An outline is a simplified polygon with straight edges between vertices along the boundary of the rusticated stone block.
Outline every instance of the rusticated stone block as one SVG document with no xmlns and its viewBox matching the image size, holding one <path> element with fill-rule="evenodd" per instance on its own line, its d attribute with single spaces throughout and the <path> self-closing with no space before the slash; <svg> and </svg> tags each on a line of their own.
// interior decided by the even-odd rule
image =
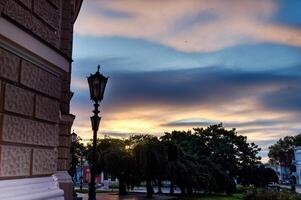
<svg viewBox="0 0 301 200">
<path fill-rule="evenodd" d="M 71 93 L 69 92 L 62 92 L 61 95 L 60 101 L 65 103 L 69 103 L 70 101 Z"/>
<path fill-rule="evenodd" d="M 69 147 L 70 143 L 70 137 L 68 136 L 59 136 L 59 146 L 62 147 Z"/>
<path fill-rule="evenodd" d="M 21 83 L 26 86 L 53 97 L 60 98 L 61 88 L 61 80 L 57 77 L 54 75 L 49 73 L 44 70 L 39 68 L 33 64 L 27 61 L 23 60 L 22 64 L 21 77 Z"/>
<path fill-rule="evenodd" d="M 70 104 L 68 103 L 61 103 L 61 107 L 60 105 L 61 109 L 61 112 L 64 114 L 66 114 L 70 112 Z"/>
<path fill-rule="evenodd" d="M 1 0 L 0 3 L 0 12 L 3 12 L 3 10 L 8 1 L 9 0 Z"/>
<path fill-rule="evenodd" d="M 56 47 L 60 46 L 59 45 L 59 36 L 58 38 L 59 33 L 58 29 L 55 29 L 48 27 L 48 25 L 33 15 L 32 12 L 24 8 L 18 3 L 13 0 L 10 0 L 4 5 L 3 10 L 3 14 L 7 17 L 11 19 L 32 32 L 47 42 L 51 44 Z"/>
<path fill-rule="evenodd" d="M 67 40 L 71 41 L 72 35 L 73 33 L 68 29 L 61 29 L 61 40 Z"/>
<path fill-rule="evenodd" d="M 57 30 L 59 27 L 60 14 L 58 10 L 45 0 L 34 0 L 34 12 L 41 17 L 44 21 L 55 29 Z"/>
<path fill-rule="evenodd" d="M 57 168 L 58 171 L 67 170 L 69 169 L 69 163 L 68 159 L 58 159 Z"/>
<path fill-rule="evenodd" d="M 32 1 L 30 0 L 19 0 L 20 2 L 28 8 L 31 9 L 32 5 Z"/>
<path fill-rule="evenodd" d="M 4 97 L 2 95 L 2 84 L 0 80 L 0 105 L 3 105 Z M 1 109 L 3 108 L 0 107 L 0 113 L 2 110 Z M 1 127 L 0 126 L 0 128 L 1 128 Z"/>
<path fill-rule="evenodd" d="M 7 4 L 5 6 L 4 11 L 3 9 L 4 14 L 13 20 L 17 22 L 25 27 L 29 29 L 31 29 L 32 25 L 33 25 L 30 11 L 29 11 L 24 8 L 19 4 L 12 0 L 9 0 Z"/>
<path fill-rule="evenodd" d="M 70 40 L 61 40 L 61 46 L 60 46 L 62 49 L 69 50 L 72 48 L 72 41 Z"/>
<path fill-rule="evenodd" d="M 66 91 L 64 92 L 70 91 L 70 82 L 68 81 L 62 81 L 62 85 L 61 88 L 62 86 L 62 91 Z"/>
<path fill-rule="evenodd" d="M 4 177 L 9 176 L 26 176 L 30 175 L 30 168 L 31 152 L 31 148 L 25 147 L 3 145 L 2 145 L 1 146 L 1 159 L 0 176 Z"/>
<path fill-rule="evenodd" d="M 13 54 L 5 50 L 0 48 L 0 76 L 14 81 L 18 81 L 18 74 L 20 62 L 20 58 Z"/>
<path fill-rule="evenodd" d="M 59 45 L 59 42 L 58 31 L 54 31 L 52 30 L 48 27 L 42 21 L 37 18 L 33 16 L 32 19 L 32 28 L 31 30 L 37 35 L 42 38 L 47 42 L 51 44 L 56 47 L 60 46 Z"/>
<path fill-rule="evenodd" d="M 29 116 L 31 116 L 33 115 L 34 105 L 34 94 L 30 92 L 12 85 L 10 84 L 6 84 L 5 93 L 5 97 L 4 108 L 7 112 L 8 111 Z"/>
<path fill-rule="evenodd" d="M 32 175 L 36 175 L 51 174 L 55 172 L 57 168 L 57 151 L 54 149 L 34 149 L 33 152 Z"/>
<path fill-rule="evenodd" d="M 69 136 L 71 132 L 71 130 L 70 126 L 66 125 L 60 124 L 59 128 L 60 130 L 60 135 L 64 135 Z"/>
<path fill-rule="evenodd" d="M 58 125 L 53 125 L 45 123 L 17 117 L 5 115 L 3 117 L 2 140 L 5 141 L 19 143 L 27 144 L 31 144 L 45 146 L 51 146 L 55 147 L 59 144 L 58 139 L 59 132 Z"/>
<path fill-rule="evenodd" d="M 55 7 L 59 8 L 60 6 L 60 1 L 62 0 L 49 0 L 50 4 L 51 2 Z"/>
<path fill-rule="evenodd" d="M 69 148 L 59 147 L 58 150 L 58 157 L 60 158 L 64 158 L 68 159 L 70 151 L 69 152 Z"/>
<path fill-rule="evenodd" d="M 37 94 L 36 101 L 36 113 L 35 117 L 41 119 L 53 122 L 58 122 L 59 116 L 59 101 L 54 100 L 49 98 L 38 95 Z"/>
</svg>

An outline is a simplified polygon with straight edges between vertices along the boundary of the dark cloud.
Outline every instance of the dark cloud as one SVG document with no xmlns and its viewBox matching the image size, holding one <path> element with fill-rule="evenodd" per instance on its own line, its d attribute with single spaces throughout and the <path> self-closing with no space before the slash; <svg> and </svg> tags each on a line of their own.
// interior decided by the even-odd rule
<svg viewBox="0 0 301 200">
<path fill-rule="evenodd" d="M 299 86 L 301 85 L 301 77 L 287 74 L 280 74 L 272 71 L 260 72 L 247 72 L 239 70 L 216 67 L 180 70 L 159 71 L 153 72 L 138 72 L 122 71 L 124 72 L 112 71 L 105 74 L 110 77 L 105 95 L 105 107 L 116 107 L 120 106 L 127 107 L 127 106 L 146 105 L 181 106 L 182 107 L 194 105 L 195 106 L 207 106 L 216 107 L 231 103 L 233 107 L 237 106 L 233 102 L 241 98 L 256 97 L 262 108 L 293 111 L 301 111 L 301 90 Z M 74 101 L 79 103 L 88 101 L 88 90 L 75 93 Z"/>
<path fill-rule="evenodd" d="M 140 132 L 142 133 L 132 132 L 124 132 L 108 131 L 101 131 L 101 135 L 102 134 L 106 136 L 113 137 L 118 137 L 127 138 L 131 136 L 138 135 L 143 135 L 148 133 L 144 133 Z"/>
<path fill-rule="evenodd" d="M 152 104 L 175 105 L 206 105 L 211 106 L 228 103 L 242 98 L 260 95 L 266 91 L 275 90 L 282 88 L 293 87 L 297 85 L 301 85 L 301 78 L 288 75 L 276 75 L 272 73 L 264 72 L 245 72 L 237 70 L 226 69 L 214 67 L 205 68 L 182 70 L 151 72 L 144 72 L 136 73 L 128 72 L 114 73 L 110 74 L 110 88 L 107 92 L 107 100 L 113 104 Z M 282 100 L 277 101 L 273 104 L 286 104 L 286 100 L 293 104 L 292 107 L 299 108 L 300 104 L 294 101 L 300 99 L 300 92 L 295 94 L 292 90 L 286 93 Z M 269 98 L 262 98 L 260 99 L 268 103 Z M 280 91 L 279 96 L 283 93 Z"/>
<path fill-rule="evenodd" d="M 290 86 L 285 88 L 281 88 L 280 90 L 275 91 L 264 94 L 260 97 L 260 101 L 261 101 L 263 107 L 271 109 L 271 110 L 282 111 L 297 112 L 297 113 L 301 112 L 301 86 L 300 81 L 298 84 Z"/>
<path fill-rule="evenodd" d="M 128 137 L 132 135 L 134 135 L 134 133 L 126 132 L 121 132 L 107 131 L 103 131 L 100 133 L 106 136 L 117 137 L 121 137 L 125 138 L 123 137 Z"/>
<path fill-rule="evenodd" d="M 254 120 L 242 122 L 223 122 L 223 124 L 225 127 L 240 128 L 244 127 L 261 126 L 265 126 L 269 127 L 270 130 L 272 128 L 269 126 L 273 126 L 279 124 L 288 123 L 292 121 L 289 119 L 270 119 L 268 120 Z M 207 126 L 215 124 L 222 123 L 222 122 L 217 121 L 197 119 L 183 119 L 185 120 L 181 120 L 173 121 L 162 125 L 165 126 L 186 126 L 190 127 Z M 264 129 L 260 128 L 254 128 L 252 129 L 247 129 L 242 132 L 252 132 L 261 131 Z"/>
</svg>

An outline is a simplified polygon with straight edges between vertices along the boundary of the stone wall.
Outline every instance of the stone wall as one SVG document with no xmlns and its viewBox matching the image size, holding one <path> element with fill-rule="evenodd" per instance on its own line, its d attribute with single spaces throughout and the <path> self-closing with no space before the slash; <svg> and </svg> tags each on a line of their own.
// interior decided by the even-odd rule
<svg viewBox="0 0 301 200">
<path fill-rule="evenodd" d="M 68 73 L 58 68 L 47 66 L 40 66 L 13 53 L 0 47 L 0 164 L 0 179 L 12 177 L 22 177 L 41 176 L 53 174 L 57 169 L 62 170 L 68 169 L 68 158 L 70 139 L 70 129 L 74 117 L 69 114 L 69 101 L 70 91 L 69 89 L 70 81 L 64 80 Z"/>
<path fill-rule="evenodd" d="M 75 0 L 0 0 L 0 10 L 1 16 L 5 18 L 31 34 L 46 44 L 50 46 L 66 57 L 71 58 L 72 50 L 73 23 L 74 13 L 74 6 Z"/>
<path fill-rule="evenodd" d="M 72 53 L 73 24 L 81 6 L 82 0 L 0 0 L 0 121 L 0 178 L 2 185 L 6 185 L 7 181 L 13 181 L 17 183 L 15 192 L 8 195 L 21 199 L 19 195 L 25 192 L 20 186 L 25 182 L 33 184 L 27 188 L 29 194 L 37 193 L 36 186 L 36 179 L 45 179 L 34 177 L 48 176 L 57 185 L 64 190 L 64 194 L 59 189 L 54 191 L 60 192 L 60 199 L 72 200 L 72 180 L 66 171 L 69 167 L 70 132 L 74 117 L 70 112 L 70 103 L 71 95 L 70 88 Z M 44 185 L 40 187 L 42 193 L 55 188 Z M 7 193 L 6 188 L 0 187 L 1 195 Z M 4 180 L 6 179 L 18 179 L 16 180 Z"/>
<path fill-rule="evenodd" d="M 67 170 L 69 167 L 69 157 L 70 135 L 71 128 L 74 116 L 70 114 L 70 102 L 71 94 L 70 90 L 72 45 L 73 37 L 73 25 L 76 5 L 78 6 L 81 1 L 75 0 L 0 0 L 0 17 L 4 19 L 35 39 L 67 61 L 69 70 L 52 64 L 51 60 L 45 60 L 37 55 L 32 56 L 32 53 L 17 44 L 9 48 L 1 45 L 2 38 L 0 37 L 0 179 L 30 177 L 51 175 L 58 170 Z"/>
</svg>

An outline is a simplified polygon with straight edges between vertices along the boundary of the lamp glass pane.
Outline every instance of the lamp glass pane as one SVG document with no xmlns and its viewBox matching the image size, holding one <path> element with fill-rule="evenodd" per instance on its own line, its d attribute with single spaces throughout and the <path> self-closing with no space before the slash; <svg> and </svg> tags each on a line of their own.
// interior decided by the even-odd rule
<svg viewBox="0 0 301 200">
<path fill-rule="evenodd" d="M 92 76 L 88 77 L 89 88 L 90 92 L 90 97 L 93 101 L 94 97 L 93 96 L 94 94 L 93 90 L 94 92 L 93 85 L 93 81 L 92 80 L 93 76 L 91 75 Z"/>
<path fill-rule="evenodd" d="M 102 101 L 104 94 L 105 89 L 107 82 L 107 78 L 103 76 L 102 75 L 101 83 L 100 94 L 101 94 L 100 98 Z"/>
<path fill-rule="evenodd" d="M 100 88 L 100 80 L 99 76 L 95 76 L 93 80 L 93 92 L 95 100 L 99 100 L 100 94 L 100 90 L 99 92 Z"/>
</svg>

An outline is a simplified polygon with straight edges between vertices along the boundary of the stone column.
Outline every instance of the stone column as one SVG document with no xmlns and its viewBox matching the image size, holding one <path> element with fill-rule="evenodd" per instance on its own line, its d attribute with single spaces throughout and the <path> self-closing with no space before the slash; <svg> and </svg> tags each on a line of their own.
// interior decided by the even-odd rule
<svg viewBox="0 0 301 200">
<path fill-rule="evenodd" d="M 70 114 L 68 115 L 61 115 L 60 124 L 59 140 L 58 153 L 58 160 L 57 171 L 54 175 L 56 181 L 57 180 L 59 184 L 59 187 L 64 190 L 65 198 L 65 200 L 70 200 L 74 197 L 72 195 L 73 193 L 73 184 L 72 179 L 68 172 L 66 171 L 69 169 L 70 161 L 69 153 L 70 151 L 70 141 L 71 143 L 70 136 L 71 126 L 72 126 L 75 116 L 74 116 Z"/>
</svg>

